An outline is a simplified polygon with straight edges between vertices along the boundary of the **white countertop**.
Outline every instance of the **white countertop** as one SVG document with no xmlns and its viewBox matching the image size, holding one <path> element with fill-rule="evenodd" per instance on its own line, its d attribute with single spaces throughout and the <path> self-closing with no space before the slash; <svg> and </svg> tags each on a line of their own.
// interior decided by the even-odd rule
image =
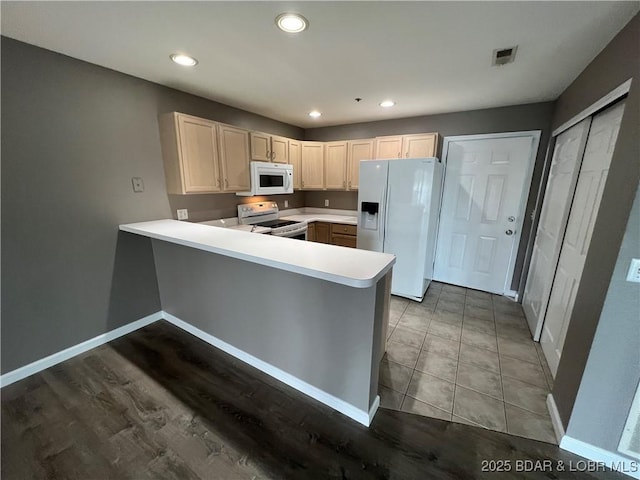
<svg viewBox="0 0 640 480">
<path fill-rule="evenodd" d="M 367 288 L 372 286 L 390 270 L 395 261 L 394 255 L 293 239 L 245 232 L 233 229 L 167 219 L 120 225 L 120 230 L 247 261 L 356 288 Z M 302 216 L 322 217 L 325 215 L 307 214 Z"/>
<path fill-rule="evenodd" d="M 314 213 L 304 213 L 306 214 L 284 215 L 280 217 L 285 220 L 300 221 L 306 221 L 307 223 L 316 222 L 324 222 L 344 224 L 357 225 L 357 217 L 354 215 L 350 216 L 330 214 Z"/>
</svg>

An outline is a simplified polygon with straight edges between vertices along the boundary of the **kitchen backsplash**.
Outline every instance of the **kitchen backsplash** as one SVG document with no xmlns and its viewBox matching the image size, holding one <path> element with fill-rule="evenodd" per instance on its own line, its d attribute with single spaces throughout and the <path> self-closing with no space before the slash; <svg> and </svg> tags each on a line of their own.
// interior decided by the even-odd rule
<svg viewBox="0 0 640 480">
<path fill-rule="evenodd" d="M 290 195 L 257 196 L 253 197 L 241 197 L 234 194 L 171 195 L 168 196 L 173 218 L 177 219 L 176 209 L 188 209 L 189 221 L 197 222 L 237 216 L 237 205 L 243 203 L 253 203 L 263 201 L 276 201 L 280 210 L 308 207 L 336 209 L 343 210 L 357 210 L 357 192 L 315 191 L 297 191 Z M 329 206 L 325 207 L 325 200 L 329 200 Z M 284 200 L 288 200 L 288 207 L 284 205 Z"/>
<path fill-rule="evenodd" d="M 308 207 L 325 208 L 347 210 L 357 210 L 357 205 L 358 191 L 306 191 L 305 193 L 304 206 Z M 329 200 L 329 206 L 325 207 L 325 200 Z"/>
<path fill-rule="evenodd" d="M 173 218 L 177 219 L 176 209 L 188 209 L 189 221 L 196 222 L 237 216 L 237 205 L 244 203 L 253 203 L 263 201 L 273 201 L 277 202 L 280 209 L 285 209 L 284 202 L 286 199 L 289 203 L 287 208 L 301 208 L 305 206 L 305 192 L 295 192 L 290 195 L 258 196 L 250 197 L 244 197 L 238 196 L 232 193 L 226 194 L 179 195 L 168 195 L 169 201 L 171 207 Z"/>
</svg>

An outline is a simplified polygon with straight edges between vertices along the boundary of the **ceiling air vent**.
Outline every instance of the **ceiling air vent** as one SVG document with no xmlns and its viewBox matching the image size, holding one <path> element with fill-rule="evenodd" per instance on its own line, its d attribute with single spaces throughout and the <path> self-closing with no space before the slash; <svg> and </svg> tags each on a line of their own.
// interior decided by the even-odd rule
<svg viewBox="0 0 640 480">
<path fill-rule="evenodd" d="M 497 49 L 493 51 L 492 64 L 494 66 L 499 66 L 511 63 L 515 60 L 516 50 L 517 52 L 517 46 L 509 47 L 510 48 Z"/>
</svg>

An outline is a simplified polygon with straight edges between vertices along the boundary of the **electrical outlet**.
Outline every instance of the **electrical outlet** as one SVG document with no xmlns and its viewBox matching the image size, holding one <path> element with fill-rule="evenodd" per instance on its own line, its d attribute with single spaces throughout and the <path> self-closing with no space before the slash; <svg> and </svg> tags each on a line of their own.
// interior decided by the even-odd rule
<svg viewBox="0 0 640 480">
<path fill-rule="evenodd" d="M 329 200 L 327 199 L 324 200 L 324 205 L 325 207 L 329 207 Z"/>
<path fill-rule="evenodd" d="M 288 208 L 289 204 L 288 200 L 284 200 L 284 208 Z"/>
<path fill-rule="evenodd" d="M 132 181 L 133 191 L 136 192 L 144 192 L 144 186 L 143 179 L 140 177 L 132 177 Z"/>
<path fill-rule="evenodd" d="M 178 220 L 187 220 L 188 218 L 188 210 L 186 209 L 177 209 L 177 216 Z"/>
<path fill-rule="evenodd" d="M 627 281 L 632 282 L 640 283 L 640 259 L 635 259 L 635 258 L 631 260 L 630 265 L 626 279 Z"/>
</svg>

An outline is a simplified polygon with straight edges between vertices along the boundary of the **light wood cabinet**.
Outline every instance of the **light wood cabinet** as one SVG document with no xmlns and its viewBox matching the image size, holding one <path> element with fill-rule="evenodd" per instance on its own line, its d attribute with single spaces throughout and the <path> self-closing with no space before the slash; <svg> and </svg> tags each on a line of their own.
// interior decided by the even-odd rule
<svg viewBox="0 0 640 480">
<path fill-rule="evenodd" d="M 325 143 L 324 153 L 325 157 L 324 161 L 325 175 L 324 174 L 325 183 L 324 188 L 330 190 L 344 190 L 348 187 L 346 178 L 347 172 L 347 141 L 341 142 L 329 142 Z"/>
<path fill-rule="evenodd" d="M 217 130 L 215 122 L 175 112 L 160 117 L 160 128 L 163 160 L 168 194 L 216 193 L 221 191 L 221 179 L 219 163 Z"/>
<path fill-rule="evenodd" d="M 320 190 L 324 189 L 324 142 L 318 142 L 302 141 L 301 144 L 301 188 L 305 190 Z"/>
<path fill-rule="evenodd" d="M 276 136 L 260 132 L 250 132 L 251 160 L 281 163 L 289 163 L 289 139 L 284 137 Z"/>
<path fill-rule="evenodd" d="M 376 137 L 376 159 L 416 158 L 424 158 L 436 156 L 437 152 L 439 136 L 437 133 L 427 133 L 423 134 L 416 134 L 396 136 Z"/>
<path fill-rule="evenodd" d="M 302 188 L 301 153 L 301 142 L 293 140 L 289 140 L 289 162 L 287 162 L 293 166 L 293 186 L 294 190 Z"/>
<path fill-rule="evenodd" d="M 271 161 L 275 163 L 289 163 L 289 158 L 290 140 L 284 137 L 272 136 L 271 139 Z"/>
<path fill-rule="evenodd" d="M 359 183 L 359 166 L 360 160 L 369 160 L 374 158 L 375 139 L 363 139 L 361 140 L 352 140 L 347 142 L 347 149 L 348 153 L 347 158 L 347 190 L 357 190 Z"/>
<path fill-rule="evenodd" d="M 218 134 L 220 157 L 220 162 L 222 173 L 223 182 L 222 191 L 246 191 L 250 190 L 249 132 L 232 126 L 222 124 L 218 124 Z"/>
<path fill-rule="evenodd" d="M 402 136 L 385 136 L 376 138 L 376 144 L 375 159 L 394 159 L 401 158 L 402 152 Z"/>
</svg>

